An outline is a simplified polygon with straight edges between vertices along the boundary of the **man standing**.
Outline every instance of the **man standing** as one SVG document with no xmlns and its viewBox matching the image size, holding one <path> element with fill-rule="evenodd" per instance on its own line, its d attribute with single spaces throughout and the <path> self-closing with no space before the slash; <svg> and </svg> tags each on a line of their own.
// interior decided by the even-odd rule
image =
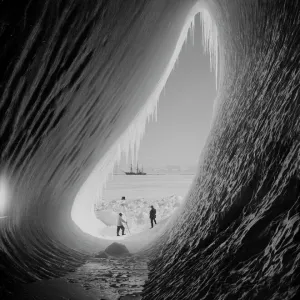
<svg viewBox="0 0 300 300">
<path fill-rule="evenodd" d="M 119 214 L 117 222 L 117 236 L 119 236 L 119 232 L 121 228 L 122 231 L 122 235 L 125 235 L 124 230 L 125 232 L 125 226 L 124 228 L 123 223 L 127 223 L 122 217 L 122 213 L 119 213 Z"/>
<path fill-rule="evenodd" d="M 151 228 L 153 228 L 153 222 L 154 220 L 155 224 L 157 224 L 156 221 L 156 209 L 152 206 L 151 205 L 150 216 L 151 224 Z"/>
</svg>

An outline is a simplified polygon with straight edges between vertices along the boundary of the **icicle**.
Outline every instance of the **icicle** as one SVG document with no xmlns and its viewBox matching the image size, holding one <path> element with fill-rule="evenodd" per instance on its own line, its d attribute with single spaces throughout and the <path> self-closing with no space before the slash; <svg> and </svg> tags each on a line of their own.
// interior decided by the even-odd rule
<svg viewBox="0 0 300 300">
<path fill-rule="evenodd" d="M 190 27 L 191 33 L 192 43 L 194 47 L 194 42 L 195 38 L 194 40 L 195 33 L 194 35 L 195 29 L 195 19 L 196 18 L 192 19 Z"/>
<path fill-rule="evenodd" d="M 211 70 L 214 70 L 216 78 L 216 90 L 218 86 L 218 34 L 216 25 L 212 19 L 208 11 L 206 10 L 200 10 L 200 18 L 201 22 L 203 39 L 202 41 L 205 52 L 208 52 L 210 57 L 210 66 Z"/>
</svg>

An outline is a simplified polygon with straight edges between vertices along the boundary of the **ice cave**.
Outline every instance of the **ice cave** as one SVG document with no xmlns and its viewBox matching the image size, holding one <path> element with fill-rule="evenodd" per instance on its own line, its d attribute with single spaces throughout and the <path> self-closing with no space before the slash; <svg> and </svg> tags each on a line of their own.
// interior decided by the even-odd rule
<svg viewBox="0 0 300 300">
<path fill-rule="evenodd" d="M 158 100 L 187 37 L 193 30 L 195 15 L 200 14 L 204 35 L 203 45 L 210 56 L 211 66 L 215 73 L 217 93 L 210 133 L 200 158 L 196 177 L 183 204 L 176 213 L 176 224 L 171 218 L 158 235 L 147 241 L 127 239 L 128 250 L 149 257 L 149 277 L 143 291 L 142 300 L 184 299 L 296 299 L 299 294 L 299 206 L 300 184 L 299 156 L 300 94 L 299 86 L 300 74 L 300 3 L 296 0 L 139 0 L 87 0 L 28 1 L 2 0 L 0 4 L 0 123 L 1 157 L 0 166 L 0 299 L 14 299 L 16 286 L 51 278 L 57 278 L 80 267 L 89 256 L 108 247 L 112 241 L 98 236 L 103 225 L 93 214 L 93 200 L 82 197 L 87 189 L 93 188 L 96 180 L 104 186 L 121 154 L 138 150 L 148 117 L 155 117 Z"/>
</svg>

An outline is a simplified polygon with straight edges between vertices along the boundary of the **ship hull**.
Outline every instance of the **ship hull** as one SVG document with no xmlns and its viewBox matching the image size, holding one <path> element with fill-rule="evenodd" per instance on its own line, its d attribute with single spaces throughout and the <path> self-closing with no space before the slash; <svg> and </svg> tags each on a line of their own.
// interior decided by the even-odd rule
<svg viewBox="0 0 300 300">
<path fill-rule="evenodd" d="M 146 175 L 146 173 L 135 173 L 125 172 L 126 175 Z"/>
</svg>

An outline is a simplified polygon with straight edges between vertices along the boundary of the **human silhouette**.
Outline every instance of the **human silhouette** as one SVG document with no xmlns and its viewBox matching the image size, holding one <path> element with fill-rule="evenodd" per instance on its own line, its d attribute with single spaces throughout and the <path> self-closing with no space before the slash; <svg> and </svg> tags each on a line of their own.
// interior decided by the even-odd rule
<svg viewBox="0 0 300 300">
<path fill-rule="evenodd" d="M 122 217 L 122 213 L 119 213 L 119 214 L 117 222 L 117 236 L 119 236 L 119 232 L 121 228 L 122 232 L 122 235 L 125 235 L 125 226 L 124 228 L 123 223 L 127 223 Z"/>
<path fill-rule="evenodd" d="M 152 206 L 151 205 L 150 216 L 151 224 L 151 228 L 153 228 L 153 221 L 156 225 L 157 224 L 156 221 L 156 209 Z"/>
</svg>

